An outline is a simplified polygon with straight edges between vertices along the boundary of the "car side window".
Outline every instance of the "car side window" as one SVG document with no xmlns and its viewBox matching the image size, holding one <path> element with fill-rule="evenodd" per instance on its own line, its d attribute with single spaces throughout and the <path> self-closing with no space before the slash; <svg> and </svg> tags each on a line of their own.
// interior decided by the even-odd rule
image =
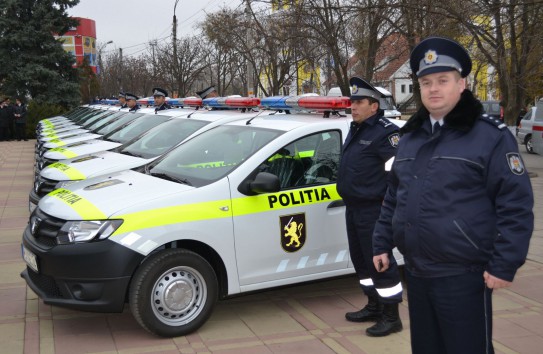
<svg viewBox="0 0 543 354">
<path fill-rule="evenodd" d="M 281 189 L 285 189 L 323 184 L 335 183 L 337 179 L 337 173 L 341 152 L 341 136 L 339 131 L 326 131 L 307 136 L 291 143 L 280 149 L 266 160 L 260 167 L 261 171 L 272 173 L 279 177 L 280 181 Z"/>
</svg>

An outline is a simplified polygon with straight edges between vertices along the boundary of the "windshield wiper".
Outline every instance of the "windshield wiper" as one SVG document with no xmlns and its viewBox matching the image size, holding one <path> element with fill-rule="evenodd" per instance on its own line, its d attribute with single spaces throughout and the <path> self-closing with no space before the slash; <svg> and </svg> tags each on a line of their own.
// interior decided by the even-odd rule
<svg viewBox="0 0 543 354">
<path fill-rule="evenodd" d="M 125 151 L 121 151 L 121 153 L 127 155 L 137 157 L 142 157 L 142 156 L 131 152 Z"/>
<path fill-rule="evenodd" d="M 150 173 L 150 175 L 156 177 L 161 178 L 172 181 L 192 186 L 192 185 L 187 179 L 183 179 L 172 176 L 165 173 Z"/>
</svg>

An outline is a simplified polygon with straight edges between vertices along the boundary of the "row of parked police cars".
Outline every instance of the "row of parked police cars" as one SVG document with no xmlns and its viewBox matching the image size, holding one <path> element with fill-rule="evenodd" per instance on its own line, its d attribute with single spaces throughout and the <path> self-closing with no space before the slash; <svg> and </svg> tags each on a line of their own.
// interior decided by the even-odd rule
<svg viewBox="0 0 543 354">
<path fill-rule="evenodd" d="M 202 99 L 191 97 L 168 102 L 183 107 L 156 112 L 150 107 L 133 112 L 110 105 L 81 106 L 65 115 L 42 120 L 37 127 L 35 182 L 29 198 L 31 216 L 22 241 L 22 253 L 28 267 L 20 274 L 45 303 L 82 310 L 102 312 L 120 312 L 127 303 L 136 319 L 146 330 L 161 336 L 185 335 L 199 328 L 209 317 L 217 300 L 236 294 L 355 272 L 349 257 L 344 217 L 345 207 L 336 190 L 336 180 L 342 145 L 353 119 L 345 111 L 350 105 L 349 97 L 303 96 L 257 98 L 233 96 Z"/>
</svg>

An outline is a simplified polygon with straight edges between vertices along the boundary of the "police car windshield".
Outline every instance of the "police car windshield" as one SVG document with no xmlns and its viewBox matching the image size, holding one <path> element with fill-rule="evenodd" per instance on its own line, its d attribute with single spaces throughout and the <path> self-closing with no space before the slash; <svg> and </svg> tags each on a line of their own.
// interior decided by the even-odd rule
<svg viewBox="0 0 543 354">
<path fill-rule="evenodd" d="M 98 134 L 105 135 L 130 122 L 143 115 L 142 113 L 123 112 L 123 115 L 119 116 L 116 116 L 114 120 L 112 120 L 107 124 L 99 126 L 96 131 Z"/>
<path fill-rule="evenodd" d="M 134 120 L 128 125 L 123 127 L 119 127 L 118 130 L 115 130 L 108 134 L 104 135 L 104 140 L 112 141 L 116 142 L 125 143 L 134 138 L 146 132 L 150 129 L 172 118 L 169 116 L 150 114 L 145 114 L 140 116 Z"/>
<path fill-rule="evenodd" d="M 159 156 L 167 151 L 210 122 L 192 119 L 183 119 L 174 119 L 159 125 L 135 139 L 128 142 L 120 148 L 119 152 L 148 159 Z"/>
<path fill-rule="evenodd" d="M 224 177 L 261 148 L 284 132 L 280 131 L 249 126 L 234 126 L 224 125 L 212 129 L 189 140 L 167 154 L 162 158 L 149 166 L 150 174 L 158 176 L 165 174 L 173 178 L 186 181 L 192 185 L 198 187 L 212 183 Z"/>
<path fill-rule="evenodd" d="M 89 130 L 94 131 L 104 126 L 109 124 L 109 123 L 114 121 L 118 118 L 126 114 L 126 112 L 116 112 L 102 119 L 100 119 L 89 125 L 88 128 Z"/>
</svg>

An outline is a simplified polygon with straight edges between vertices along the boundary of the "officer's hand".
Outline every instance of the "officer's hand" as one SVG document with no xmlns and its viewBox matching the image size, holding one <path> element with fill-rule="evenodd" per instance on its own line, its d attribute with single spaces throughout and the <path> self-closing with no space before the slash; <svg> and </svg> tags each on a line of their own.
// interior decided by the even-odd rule
<svg viewBox="0 0 543 354">
<path fill-rule="evenodd" d="M 373 261 L 375 268 L 378 272 L 383 272 L 387 270 L 389 266 L 389 261 L 388 254 L 386 253 L 382 253 L 384 254 L 373 256 Z"/>
<path fill-rule="evenodd" d="M 513 283 L 496 277 L 490 274 L 486 271 L 485 271 L 483 275 L 485 282 L 486 286 L 491 289 L 496 289 L 510 287 Z"/>
</svg>

